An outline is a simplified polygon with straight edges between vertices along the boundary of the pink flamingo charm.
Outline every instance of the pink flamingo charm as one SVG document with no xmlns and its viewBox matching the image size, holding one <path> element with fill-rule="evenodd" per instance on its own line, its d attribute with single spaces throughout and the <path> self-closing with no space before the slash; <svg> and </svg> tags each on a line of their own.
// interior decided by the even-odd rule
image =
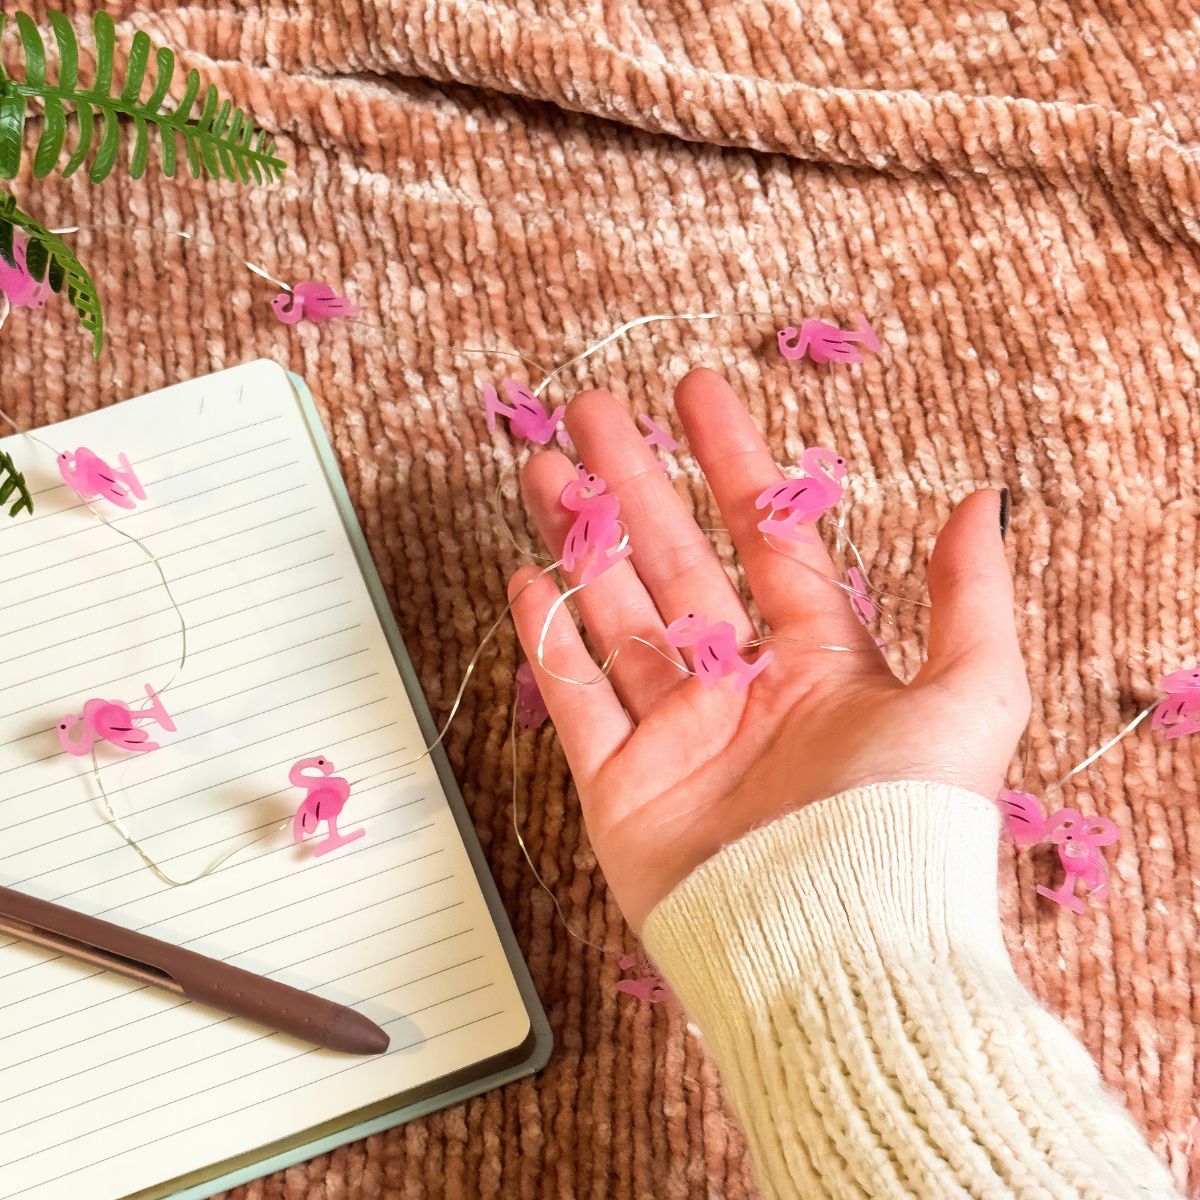
<svg viewBox="0 0 1200 1200">
<path fill-rule="evenodd" d="M 792 361 L 799 361 L 807 352 L 815 363 L 821 364 L 831 360 L 851 364 L 863 363 L 864 357 L 857 345 L 878 354 L 881 344 L 865 317 L 860 315 L 855 329 L 847 331 L 814 318 L 803 321 L 799 331 L 790 325 L 777 333 L 777 344 L 782 355 Z"/>
<path fill-rule="evenodd" d="M 850 595 L 850 601 L 852 609 L 862 624 L 866 625 L 872 620 L 876 613 L 876 607 L 869 594 L 865 580 L 861 571 L 858 567 L 850 567 L 847 571 L 847 581 L 852 591 Z"/>
<path fill-rule="evenodd" d="M 809 447 L 802 456 L 803 476 L 781 481 L 765 489 L 756 499 L 756 509 L 770 508 L 770 514 L 757 525 L 761 532 L 795 541 L 812 541 L 800 532 L 799 526 L 813 524 L 829 509 L 840 501 L 844 489 L 839 481 L 847 476 L 848 470 L 845 460 L 834 452 L 820 447 Z"/>
<path fill-rule="evenodd" d="M 10 265 L 0 254 L 0 290 L 14 308 L 43 309 L 51 292 L 49 279 L 35 280 L 29 272 L 27 264 L 27 234 L 15 227 L 12 248 L 15 265 Z"/>
<path fill-rule="evenodd" d="M 1172 672 L 1165 677 L 1159 685 L 1165 697 L 1155 709 L 1151 724 L 1151 729 L 1165 729 L 1167 738 L 1171 740 L 1200 731 L 1200 667 Z"/>
<path fill-rule="evenodd" d="M 547 445 L 554 436 L 565 413 L 565 406 L 559 406 L 548 416 L 539 400 L 525 385 L 511 378 L 505 378 L 501 383 L 508 405 L 500 401 L 494 388 L 489 384 L 484 387 L 485 413 L 488 430 L 495 433 L 497 416 L 504 416 L 509 420 L 511 433 L 539 445 Z"/>
<path fill-rule="evenodd" d="M 59 453 L 57 460 L 60 475 L 68 487 L 85 500 L 97 494 L 124 509 L 135 509 L 135 500 L 145 500 L 146 493 L 124 452 L 118 455 L 119 468 L 113 467 L 89 449 L 80 446 L 76 451 Z"/>
<path fill-rule="evenodd" d="M 80 757 L 89 754 L 96 740 L 107 741 L 120 749 L 136 753 L 149 752 L 159 748 L 159 743 L 150 741 L 142 723 L 156 722 L 165 732 L 174 732 L 176 727 L 155 691 L 147 684 L 145 690 L 149 702 L 144 708 L 136 709 L 121 701 L 89 700 L 84 705 L 81 718 L 70 714 L 58 723 L 57 730 L 61 747 L 67 753 Z M 73 740 L 72 731 L 77 725 L 81 725 L 80 735 Z"/>
<path fill-rule="evenodd" d="M 637 420 L 646 428 L 647 432 L 643 439 L 647 445 L 652 447 L 657 446 L 670 453 L 678 450 L 678 443 L 671 434 L 656 423 L 652 418 L 644 414 L 638 414 Z"/>
<path fill-rule="evenodd" d="M 272 309 L 278 320 L 285 324 L 294 325 L 304 320 L 319 324 L 338 317 L 357 317 L 361 312 L 361 307 L 340 294 L 327 284 L 311 281 L 297 283 L 290 291 L 281 292 L 272 302 Z"/>
<path fill-rule="evenodd" d="M 1048 819 L 1048 840 L 1057 846 L 1059 859 L 1066 874 L 1063 882 L 1056 891 L 1039 884 L 1036 889 L 1039 894 L 1079 914 L 1084 913 L 1084 905 L 1075 892 L 1076 881 L 1082 883 L 1086 896 L 1101 902 L 1108 896 L 1109 888 L 1107 868 L 1099 848 L 1116 842 L 1119 835 L 1118 827 L 1110 819 L 1102 817 L 1086 818 L 1075 809 L 1063 808 Z"/>
<path fill-rule="evenodd" d="M 606 492 L 606 482 L 578 465 L 577 470 L 578 478 L 566 485 L 560 499 L 563 506 L 577 515 L 566 535 L 562 555 L 562 565 L 568 573 L 581 564 L 580 584 L 590 583 L 618 562 L 631 554 L 631 547 L 622 544 L 623 536 L 618 517 L 620 500 Z"/>
<path fill-rule="evenodd" d="M 733 676 L 733 689 L 740 692 L 746 690 L 753 679 L 773 661 L 773 654 L 769 650 L 762 652 L 753 663 L 746 661 L 740 654 L 733 625 L 727 622 L 710 623 L 703 614 L 689 613 L 670 623 L 665 632 L 668 643 L 676 648 L 693 647 L 694 672 L 704 687 L 711 688 L 724 676 Z"/>
<path fill-rule="evenodd" d="M 542 696 L 531 664 L 525 661 L 517 669 L 515 677 L 516 681 L 516 720 L 518 727 L 524 731 L 532 731 L 541 727 L 550 716 Z"/>
<path fill-rule="evenodd" d="M 1030 793 L 1007 789 L 1002 789 L 997 799 L 1005 830 L 1014 843 L 1024 846 L 1033 846 L 1043 841 L 1049 830 L 1049 822 L 1043 815 L 1041 803 L 1037 796 Z"/>
<path fill-rule="evenodd" d="M 643 953 L 639 952 L 622 956 L 618 964 L 622 971 L 634 971 L 634 978 L 620 980 L 615 985 L 615 990 L 634 997 L 648 1004 L 653 1005 L 673 999 L 673 993 L 657 969 Z"/>
<path fill-rule="evenodd" d="M 318 858 L 358 840 L 367 834 L 362 828 L 345 835 L 338 830 L 337 821 L 350 796 L 350 785 L 344 778 L 333 776 L 334 765 L 325 755 L 303 759 L 296 762 L 289 773 L 289 783 L 306 791 L 305 798 L 295 813 L 292 826 L 293 842 L 298 844 L 314 833 L 323 821 L 327 827 L 327 837 L 313 848 L 313 856 Z"/>
</svg>

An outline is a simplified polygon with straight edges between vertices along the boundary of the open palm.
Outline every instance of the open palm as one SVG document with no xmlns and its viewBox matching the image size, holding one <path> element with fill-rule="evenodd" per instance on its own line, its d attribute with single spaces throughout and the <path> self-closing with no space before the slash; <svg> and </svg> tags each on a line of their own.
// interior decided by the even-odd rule
<svg viewBox="0 0 1200 1200">
<path fill-rule="evenodd" d="M 896 679 L 832 579 L 836 571 L 822 545 L 801 545 L 781 554 L 759 532 L 755 498 L 782 475 L 744 407 L 721 376 L 699 369 L 682 380 L 674 397 L 692 450 L 705 472 L 773 639 L 761 649 L 746 649 L 748 659 L 769 649 L 775 660 L 741 693 L 726 679 L 707 689 L 665 640 L 666 624 L 689 612 L 732 623 L 742 646 L 757 636 L 707 537 L 659 467 L 624 406 L 602 391 L 583 393 L 568 407 L 566 422 L 582 461 L 619 499 L 633 554 L 577 594 L 579 613 L 600 656 L 621 645 L 609 678 L 588 685 L 560 680 L 594 680 L 598 672 L 569 616 L 561 610 L 548 628 L 541 665 L 536 648 L 557 589 L 553 581 L 526 567 L 512 579 L 515 622 L 575 777 L 593 846 L 623 911 L 635 929 L 676 883 L 728 842 L 794 808 L 859 785 L 904 779 L 946 782 L 992 797 L 997 791 L 1028 715 L 1029 695 L 1013 624 L 1011 581 L 1003 552 L 996 492 L 978 492 L 961 504 L 940 536 L 928 573 L 933 606 L 929 661 L 911 685 Z M 532 457 L 522 475 L 522 488 L 546 543 L 557 555 L 571 519 L 558 500 L 576 470 L 566 457 L 552 450 Z M 662 655 L 628 638 L 650 641 Z"/>
</svg>

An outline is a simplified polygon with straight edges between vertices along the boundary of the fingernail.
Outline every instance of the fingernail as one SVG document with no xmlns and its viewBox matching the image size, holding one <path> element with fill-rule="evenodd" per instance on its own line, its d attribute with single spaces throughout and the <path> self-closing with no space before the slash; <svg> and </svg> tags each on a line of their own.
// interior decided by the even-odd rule
<svg viewBox="0 0 1200 1200">
<path fill-rule="evenodd" d="M 1000 492 L 999 522 L 1002 539 L 1006 538 L 1009 526 L 1011 507 L 1011 498 L 1009 488 L 1003 487 Z"/>
</svg>

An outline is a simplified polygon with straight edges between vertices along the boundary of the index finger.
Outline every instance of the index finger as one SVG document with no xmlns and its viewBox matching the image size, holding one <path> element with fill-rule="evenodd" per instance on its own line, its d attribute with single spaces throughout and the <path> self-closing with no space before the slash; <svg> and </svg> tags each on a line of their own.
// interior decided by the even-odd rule
<svg viewBox="0 0 1200 1200">
<path fill-rule="evenodd" d="M 764 514 L 755 505 L 763 490 L 784 477 L 746 408 L 726 380 L 713 371 L 701 368 L 691 371 L 676 387 L 675 400 L 691 447 L 706 476 L 745 569 L 753 595 L 766 621 L 776 629 L 803 619 L 808 623 L 817 617 L 824 628 L 844 639 L 867 637 L 849 607 L 847 596 L 836 583 L 838 575 L 830 556 L 814 532 L 812 544 L 788 544 L 785 550 L 773 546 L 758 526 Z"/>
</svg>

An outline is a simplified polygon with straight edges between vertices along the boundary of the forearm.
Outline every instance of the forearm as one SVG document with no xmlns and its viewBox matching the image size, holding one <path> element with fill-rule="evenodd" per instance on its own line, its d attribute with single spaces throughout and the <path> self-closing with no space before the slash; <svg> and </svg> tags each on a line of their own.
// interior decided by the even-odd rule
<svg viewBox="0 0 1200 1200">
<path fill-rule="evenodd" d="M 953 1197 L 1088 1200 L 1177 1197 L 1168 1177 L 1118 1103 L 1104 1090 L 1090 1057 L 1062 1024 L 1042 1009 L 1014 975 L 1000 934 L 995 887 L 998 820 L 994 805 L 972 794 L 936 785 L 894 784 L 848 793 L 799 811 L 745 837 L 698 869 L 651 913 L 644 931 L 646 947 L 704 1033 L 751 1144 L 762 1193 L 768 1197 L 948 1200 Z"/>
</svg>

